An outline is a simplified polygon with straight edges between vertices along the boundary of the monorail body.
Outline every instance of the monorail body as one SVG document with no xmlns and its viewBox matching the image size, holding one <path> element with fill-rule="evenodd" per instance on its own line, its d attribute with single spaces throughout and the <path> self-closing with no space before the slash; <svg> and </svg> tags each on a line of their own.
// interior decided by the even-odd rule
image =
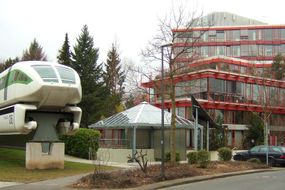
<svg viewBox="0 0 285 190">
<path fill-rule="evenodd" d="M 81 101 L 82 93 L 80 79 L 76 71 L 69 67 L 57 63 L 38 61 L 28 61 L 26 62 L 19 62 L 4 71 L 0 75 L 0 135 L 27 134 L 38 127 L 38 122 L 47 115 L 52 115 L 57 119 L 56 129 L 61 132 L 75 129 L 79 127 L 81 116 L 81 109 L 75 105 Z M 37 118 L 40 113 L 40 119 Z"/>
</svg>

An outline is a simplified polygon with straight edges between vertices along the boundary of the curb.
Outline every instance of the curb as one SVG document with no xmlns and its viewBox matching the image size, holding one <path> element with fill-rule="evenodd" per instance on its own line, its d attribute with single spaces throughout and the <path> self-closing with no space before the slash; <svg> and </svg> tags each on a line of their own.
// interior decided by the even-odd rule
<svg viewBox="0 0 285 190">
<path fill-rule="evenodd" d="M 283 169 L 278 169 L 270 168 L 272 169 L 267 169 L 249 170 L 240 172 L 236 172 L 224 173 L 220 174 L 208 175 L 192 177 L 183 178 L 171 180 L 164 181 L 146 185 L 141 186 L 134 188 L 127 188 L 130 190 L 153 190 L 163 188 L 191 183 L 220 178 L 227 177 L 242 175 L 250 174 L 255 173 L 267 172 L 281 170 Z"/>
</svg>

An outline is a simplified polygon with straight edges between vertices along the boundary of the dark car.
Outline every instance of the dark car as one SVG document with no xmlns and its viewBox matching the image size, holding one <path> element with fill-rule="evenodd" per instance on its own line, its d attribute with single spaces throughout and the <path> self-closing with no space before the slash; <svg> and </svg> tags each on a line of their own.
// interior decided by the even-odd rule
<svg viewBox="0 0 285 190">
<path fill-rule="evenodd" d="M 261 146 L 256 146 L 247 151 L 243 152 L 239 152 L 234 155 L 233 159 L 239 161 L 245 161 L 251 158 L 256 158 L 260 160 L 261 162 L 266 163 L 266 156 L 268 148 L 269 148 L 268 155 L 268 162 L 273 166 L 278 165 L 285 166 L 285 147 L 279 146 L 271 146 L 259 145 Z"/>
</svg>

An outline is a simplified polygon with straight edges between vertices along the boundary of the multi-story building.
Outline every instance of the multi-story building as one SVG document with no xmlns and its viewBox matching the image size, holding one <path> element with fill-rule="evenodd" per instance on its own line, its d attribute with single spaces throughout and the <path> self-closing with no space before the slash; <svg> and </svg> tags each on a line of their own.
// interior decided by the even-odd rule
<svg viewBox="0 0 285 190">
<path fill-rule="evenodd" d="M 194 96 L 205 110 L 216 120 L 221 119 L 227 128 L 228 145 L 231 146 L 241 147 L 244 132 L 249 124 L 249 119 L 253 113 L 257 114 L 261 116 L 265 113 L 270 116 L 269 123 L 270 134 L 269 134 L 270 144 L 285 144 L 285 80 L 276 80 L 272 71 L 271 67 L 274 57 L 279 53 L 285 56 L 285 25 L 270 25 L 254 20 L 223 12 L 224 13 L 212 13 L 201 20 L 211 23 L 211 27 L 199 27 L 187 29 L 172 30 L 178 37 L 173 45 L 174 52 L 179 52 L 179 48 L 183 48 L 186 46 L 193 46 L 194 50 L 189 53 L 184 53 L 176 61 L 176 66 L 183 68 L 180 73 L 175 76 L 176 87 L 175 90 L 177 111 L 178 115 L 188 118 L 190 118 L 191 101 L 190 94 Z M 154 80 L 143 84 L 147 88 L 155 94 L 150 97 L 150 102 L 158 107 L 162 104 L 154 86 Z M 165 107 L 171 108 L 171 103 L 166 95 Z M 195 39 L 195 45 L 190 41 L 199 35 L 199 39 Z M 192 146 L 191 137 L 187 146 Z M 190 138 L 192 133 L 190 130 L 188 135 Z"/>
</svg>

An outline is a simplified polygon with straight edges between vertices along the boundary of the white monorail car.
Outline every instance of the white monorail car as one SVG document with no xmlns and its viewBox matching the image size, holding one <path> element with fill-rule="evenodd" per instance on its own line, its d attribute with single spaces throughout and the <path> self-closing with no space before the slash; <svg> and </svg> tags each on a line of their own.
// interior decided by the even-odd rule
<svg viewBox="0 0 285 190">
<path fill-rule="evenodd" d="M 81 116 L 81 109 L 75 105 L 81 101 L 82 93 L 80 79 L 76 71 L 69 67 L 57 63 L 38 61 L 27 61 L 25 62 L 18 62 L 0 74 L 0 135 L 19 134 L 27 134 L 32 130 L 37 128 L 37 116 L 41 113 L 49 114 L 52 113 L 58 120 L 57 125 L 66 128 L 75 128 L 79 127 Z M 45 116 L 41 116 L 40 118 L 45 118 Z"/>
</svg>

